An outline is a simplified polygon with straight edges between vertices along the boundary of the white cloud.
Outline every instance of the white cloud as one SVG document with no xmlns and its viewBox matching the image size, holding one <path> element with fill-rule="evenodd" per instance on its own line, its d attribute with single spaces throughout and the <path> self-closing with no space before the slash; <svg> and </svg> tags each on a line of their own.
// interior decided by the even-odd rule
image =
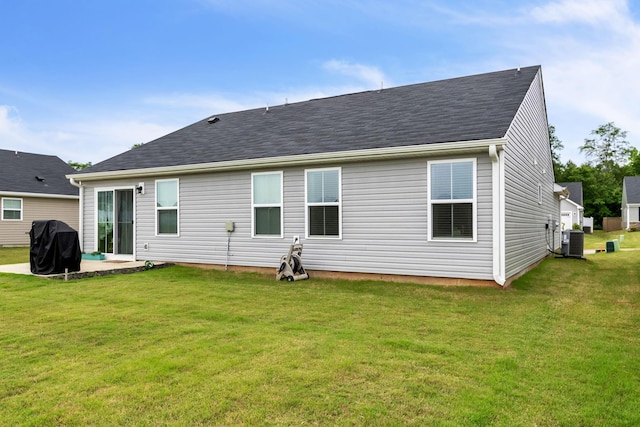
<svg viewBox="0 0 640 427">
<path fill-rule="evenodd" d="M 356 84 L 335 85 L 318 87 L 296 87 L 274 91 L 264 91 L 234 95 L 217 93 L 198 94 L 186 93 L 159 94 L 147 97 L 142 100 L 143 104 L 153 107 L 156 122 L 166 120 L 174 122 L 178 119 L 186 125 L 211 115 L 245 110 L 305 101 L 332 96 L 359 92 L 379 87 L 384 75 L 374 67 L 348 63 L 343 61 L 332 60 L 324 63 L 323 68 L 327 70 L 351 77 L 355 77 Z M 385 86 L 390 86 L 385 79 Z"/>
<path fill-rule="evenodd" d="M 548 3 L 542 6 L 536 7 L 531 10 L 531 16 L 536 20 L 540 22 L 566 23 L 571 22 L 578 22 L 587 23 L 592 25 L 601 24 L 606 24 L 614 22 L 626 21 L 628 12 L 627 4 L 626 0 L 563 0 Z"/>
<path fill-rule="evenodd" d="M 175 130 L 176 126 L 163 126 L 156 123 L 105 117 L 97 120 L 89 120 L 81 122 L 50 122 L 38 124 L 43 130 L 31 128 L 20 116 L 16 108 L 0 104 L 0 148 L 40 154 L 56 155 L 65 161 L 73 161 L 97 163 L 129 149 L 136 143 L 147 142 Z"/>
<path fill-rule="evenodd" d="M 15 107 L 10 106 L 6 105 L 0 105 L 0 135 L 3 141 L 6 140 L 13 140 L 17 138 L 21 132 L 21 124 L 16 117 L 11 117 L 16 111 Z"/>
<path fill-rule="evenodd" d="M 257 93 L 252 95 L 230 96 L 213 93 L 205 94 L 177 93 L 149 96 L 138 101 L 134 100 L 119 105 L 119 109 L 111 113 L 107 108 L 100 111 L 67 112 L 68 116 L 77 118 L 73 120 L 53 116 L 47 121 L 40 120 L 36 123 L 21 115 L 16 107 L 0 104 L 0 148 L 42 154 L 56 155 L 65 161 L 90 162 L 95 164 L 128 150 L 135 144 L 149 142 L 210 115 L 283 104 L 286 100 L 290 103 L 344 93 L 345 87 L 325 89 L 306 88 L 280 92 Z M 134 105 L 143 104 L 142 108 Z"/>
<path fill-rule="evenodd" d="M 640 146 L 640 105 L 636 102 L 640 97 L 640 85 L 637 78 L 637 71 L 640 67 L 640 23 L 634 21 L 625 1 L 588 1 L 565 0 L 551 2 L 529 10 L 534 20 L 534 37 L 527 36 L 529 42 L 524 55 L 537 57 L 543 65 L 545 89 L 550 122 L 556 126 L 558 135 L 565 145 L 563 159 L 580 163 L 584 160 L 577 150 L 591 131 L 600 125 L 612 121 L 618 126 L 629 132 L 628 139 L 633 145 Z"/>
<path fill-rule="evenodd" d="M 236 111 L 252 108 L 256 106 L 256 101 L 247 99 L 241 100 L 233 100 L 218 94 L 197 95 L 188 93 L 175 93 L 173 94 L 167 94 L 151 96 L 144 99 L 143 102 L 147 104 L 165 109 L 174 109 L 184 111 L 193 111 L 197 112 L 203 117 L 208 114 Z"/>
<path fill-rule="evenodd" d="M 0 148 L 28 152 L 32 152 L 42 154 L 52 154 L 50 145 L 47 142 L 46 134 L 32 131 L 28 127 L 23 121 L 19 114 L 18 109 L 13 106 L 5 105 L 0 105 Z"/>
<path fill-rule="evenodd" d="M 71 133 L 67 134 L 64 146 L 59 147 L 60 156 L 65 155 L 64 160 L 72 160 L 82 162 L 90 161 L 94 164 L 128 150 L 135 144 L 144 143 L 151 141 L 177 129 L 177 125 L 160 125 L 156 123 L 137 120 L 122 120 L 118 118 L 107 118 L 97 120 L 62 124 L 63 129 L 69 129 Z"/>
<path fill-rule="evenodd" d="M 323 66 L 326 70 L 347 76 L 356 78 L 369 86 L 369 89 L 379 88 L 381 84 L 383 84 L 388 87 L 392 85 L 380 70 L 376 67 L 333 59 L 324 63 Z"/>
</svg>

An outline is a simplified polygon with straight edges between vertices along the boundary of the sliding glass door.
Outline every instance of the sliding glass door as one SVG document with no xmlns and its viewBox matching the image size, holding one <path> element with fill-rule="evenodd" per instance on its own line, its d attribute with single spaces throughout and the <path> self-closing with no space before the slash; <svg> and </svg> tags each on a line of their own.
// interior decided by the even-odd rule
<svg viewBox="0 0 640 427">
<path fill-rule="evenodd" d="M 133 226 L 134 222 L 133 201 L 133 189 L 115 189 L 113 190 L 101 190 L 97 192 L 97 250 L 104 253 L 118 255 L 133 255 L 133 250 L 134 230 Z"/>
<path fill-rule="evenodd" d="M 113 225 L 113 219 L 114 215 L 113 208 L 113 191 L 99 191 L 97 197 L 97 232 L 98 240 L 97 251 L 104 253 L 113 253 L 113 238 L 114 234 Z"/>
</svg>

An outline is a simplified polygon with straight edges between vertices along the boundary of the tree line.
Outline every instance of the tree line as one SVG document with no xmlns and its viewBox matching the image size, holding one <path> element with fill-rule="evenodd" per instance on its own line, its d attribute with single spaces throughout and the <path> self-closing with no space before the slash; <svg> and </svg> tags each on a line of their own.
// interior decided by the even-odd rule
<svg viewBox="0 0 640 427">
<path fill-rule="evenodd" d="M 600 126 L 591 132 L 589 138 L 585 138 L 584 144 L 579 147 L 580 152 L 585 155 L 586 161 L 582 165 L 578 165 L 570 160 L 565 163 L 560 162 L 560 154 L 564 146 L 555 134 L 555 126 L 549 126 L 549 134 L 555 178 L 556 182 L 582 182 L 583 190 L 584 217 L 594 217 L 594 228 L 601 228 L 603 217 L 621 217 L 622 186 L 624 177 L 640 175 L 640 154 L 637 148 L 631 146 L 626 139 L 628 133 L 617 127 L 613 121 Z"/>
</svg>

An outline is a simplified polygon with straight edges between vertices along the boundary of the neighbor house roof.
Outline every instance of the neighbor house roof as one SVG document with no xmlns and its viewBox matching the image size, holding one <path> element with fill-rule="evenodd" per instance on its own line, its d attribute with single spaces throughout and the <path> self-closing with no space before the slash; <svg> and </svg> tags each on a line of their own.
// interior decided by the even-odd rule
<svg viewBox="0 0 640 427">
<path fill-rule="evenodd" d="M 628 176 L 624 178 L 624 187 L 626 191 L 627 203 L 640 203 L 640 176 Z"/>
<path fill-rule="evenodd" d="M 202 164 L 292 156 L 311 156 L 319 154 L 400 147 L 463 141 L 478 141 L 503 138 L 540 67 L 527 67 L 419 84 L 376 90 L 211 116 L 158 139 L 99 163 L 83 171 L 81 174 Z"/>
<path fill-rule="evenodd" d="M 584 206 L 583 201 L 583 193 L 582 182 L 564 182 L 558 184 L 567 188 L 570 194 L 568 198 L 575 203 L 580 206 Z"/>
<path fill-rule="evenodd" d="M 56 156 L 27 153 L 0 149 L 0 193 L 11 194 L 58 196 L 78 196 L 78 188 L 71 185 L 65 175 L 75 172 L 73 168 Z"/>
</svg>

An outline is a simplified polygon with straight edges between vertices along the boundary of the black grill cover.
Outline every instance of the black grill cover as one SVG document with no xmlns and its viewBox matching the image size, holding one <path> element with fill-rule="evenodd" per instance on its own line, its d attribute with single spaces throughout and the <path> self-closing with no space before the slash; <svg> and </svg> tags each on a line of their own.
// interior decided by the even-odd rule
<svg viewBox="0 0 640 427">
<path fill-rule="evenodd" d="M 69 272 L 80 271 L 81 257 L 82 257 L 80 247 L 77 231 L 73 229 L 64 222 L 55 220 L 39 220 L 33 221 L 30 233 L 30 266 L 32 274 L 38 274 L 43 275 L 64 273 L 67 267 Z"/>
</svg>

